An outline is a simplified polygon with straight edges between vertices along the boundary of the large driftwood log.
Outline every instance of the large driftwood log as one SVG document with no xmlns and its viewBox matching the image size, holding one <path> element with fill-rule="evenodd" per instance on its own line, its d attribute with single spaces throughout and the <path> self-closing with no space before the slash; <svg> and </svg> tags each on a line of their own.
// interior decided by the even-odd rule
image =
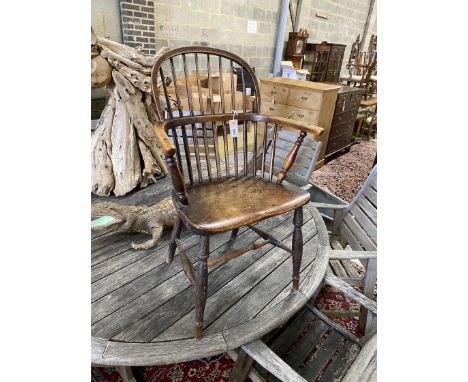
<svg viewBox="0 0 468 382">
<path fill-rule="evenodd" d="M 104 110 L 99 120 L 91 141 L 91 161 L 92 165 L 91 174 L 91 184 L 92 192 L 101 196 L 108 196 L 114 188 L 115 183 L 113 173 L 111 155 L 111 132 L 116 106 L 114 97 L 111 90 L 110 94 Z"/>
<path fill-rule="evenodd" d="M 115 182 L 114 193 L 117 197 L 126 194 L 137 186 L 141 179 L 140 169 L 140 162 L 137 141 L 135 132 L 132 126 L 130 117 L 124 101 L 120 97 L 120 93 L 116 97 L 116 110 L 113 122 L 111 135 L 112 149 L 111 159 L 112 159 Z"/>
<path fill-rule="evenodd" d="M 112 192 L 118 196 L 126 194 L 137 186 L 144 187 L 152 183 L 156 182 L 156 178 L 162 174 L 167 174 L 167 168 L 162 156 L 156 137 L 153 131 L 152 124 L 156 122 L 156 115 L 154 111 L 154 102 L 151 92 L 151 80 L 150 75 L 152 66 L 158 57 L 169 48 L 162 48 L 155 56 L 145 54 L 140 48 L 136 49 L 96 36 L 92 30 L 91 41 L 91 55 L 94 63 L 101 63 L 106 70 L 111 69 L 111 80 L 108 86 L 109 91 L 106 105 L 97 126 L 92 136 L 91 148 L 92 152 L 92 192 L 99 195 L 108 195 Z M 92 84 L 97 85 L 108 82 L 96 72 L 98 68 L 96 64 L 92 68 Z"/>
</svg>

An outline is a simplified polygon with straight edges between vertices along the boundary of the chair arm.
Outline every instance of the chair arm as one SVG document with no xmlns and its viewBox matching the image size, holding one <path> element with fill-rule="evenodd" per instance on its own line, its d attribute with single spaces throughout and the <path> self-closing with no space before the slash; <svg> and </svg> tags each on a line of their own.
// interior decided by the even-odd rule
<svg viewBox="0 0 468 382">
<path fill-rule="evenodd" d="M 169 139 L 162 125 L 158 123 L 157 123 L 153 125 L 153 129 L 156 136 L 156 137 L 161 145 L 163 151 L 166 157 L 167 156 L 171 156 L 175 154 L 175 147 L 171 141 Z"/>
<path fill-rule="evenodd" d="M 329 260 L 337 260 L 360 259 L 373 259 L 377 258 L 377 251 L 364 251 L 344 250 L 329 250 Z"/>
<path fill-rule="evenodd" d="M 363 306 L 375 314 L 377 314 L 377 304 L 355 289 L 341 279 L 331 274 L 327 274 L 325 277 L 325 283 L 337 289 Z"/>
<path fill-rule="evenodd" d="M 171 142 L 168 137 L 163 126 L 157 123 L 152 126 L 156 136 L 162 147 L 171 177 L 172 183 L 175 190 L 178 196 L 179 201 L 186 206 L 188 204 L 188 200 L 185 186 L 183 177 L 180 171 L 175 158 L 175 146 Z"/>
<path fill-rule="evenodd" d="M 242 349 L 259 364 L 271 373 L 284 382 L 308 382 L 295 371 L 276 354 L 263 342 L 260 339 L 242 346 Z"/>
<path fill-rule="evenodd" d="M 282 126 L 291 128 L 313 135 L 314 137 L 318 137 L 322 135 L 324 131 L 324 129 L 318 126 L 311 124 L 290 119 L 282 117 L 266 115 L 267 119 L 267 122 L 282 125 Z"/>
</svg>

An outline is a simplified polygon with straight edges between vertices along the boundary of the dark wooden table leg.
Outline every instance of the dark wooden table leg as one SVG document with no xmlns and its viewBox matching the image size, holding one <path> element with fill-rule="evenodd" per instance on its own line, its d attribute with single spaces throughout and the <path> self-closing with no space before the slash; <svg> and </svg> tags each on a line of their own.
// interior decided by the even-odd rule
<svg viewBox="0 0 468 382">
<path fill-rule="evenodd" d="M 196 323 L 195 324 L 195 333 L 194 335 L 196 339 L 201 339 L 203 335 L 203 320 L 207 294 L 208 282 L 208 271 L 207 260 L 209 256 L 209 236 L 200 236 L 200 242 L 196 279 L 194 291 Z"/>
<path fill-rule="evenodd" d="M 176 218 L 176 222 L 173 228 L 173 230 L 171 234 L 171 239 L 170 241 L 168 253 L 166 259 L 166 263 L 170 264 L 172 261 L 174 257 L 176 249 L 176 239 L 179 239 L 182 227 L 182 221 L 179 216 Z"/>
<path fill-rule="evenodd" d="M 230 375 L 229 382 L 244 382 L 246 379 L 249 373 L 254 361 L 245 351 L 239 348 L 238 357 L 232 370 Z"/>
<path fill-rule="evenodd" d="M 293 290 L 299 290 L 299 276 L 301 263 L 302 259 L 303 249 L 303 238 L 302 234 L 303 216 L 303 212 L 302 207 L 298 207 L 300 208 L 295 209 L 293 222 L 294 226 L 292 248 L 293 274 Z"/>
</svg>

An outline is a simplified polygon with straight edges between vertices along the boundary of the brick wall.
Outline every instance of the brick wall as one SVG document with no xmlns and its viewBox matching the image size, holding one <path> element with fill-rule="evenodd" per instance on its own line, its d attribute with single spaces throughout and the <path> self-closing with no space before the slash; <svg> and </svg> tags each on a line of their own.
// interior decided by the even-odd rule
<svg viewBox="0 0 468 382">
<path fill-rule="evenodd" d="M 176 47 L 187 45 L 206 45 L 231 51 L 243 57 L 251 66 L 255 67 L 258 77 L 263 77 L 272 72 L 279 14 L 280 0 L 141 0 L 92 0 L 92 13 L 93 27 L 99 17 L 104 17 L 98 5 L 105 2 L 109 8 L 113 4 L 120 9 L 123 42 L 131 46 L 141 46 L 150 53 L 154 53 L 163 46 Z M 347 62 L 351 45 L 358 34 L 362 36 L 369 9 L 370 0 L 303 0 L 299 26 L 307 28 L 310 34 L 309 41 L 319 43 L 323 41 L 346 44 L 347 47 L 343 62 Z M 368 34 L 376 33 L 376 5 L 375 3 Z M 247 32 L 247 20 L 257 21 L 257 34 L 251 34 Z M 315 12 L 327 13 L 328 21 L 316 17 Z M 285 40 L 292 29 L 289 15 Z M 99 35 L 101 31 L 95 30 Z"/>
<path fill-rule="evenodd" d="M 155 37 L 154 6 L 154 1 L 148 0 L 119 0 L 122 24 L 122 32 L 124 44 L 134 47 L 140 46 L 146 51 L 151 54 L 156 54 Z"/>
</svg>

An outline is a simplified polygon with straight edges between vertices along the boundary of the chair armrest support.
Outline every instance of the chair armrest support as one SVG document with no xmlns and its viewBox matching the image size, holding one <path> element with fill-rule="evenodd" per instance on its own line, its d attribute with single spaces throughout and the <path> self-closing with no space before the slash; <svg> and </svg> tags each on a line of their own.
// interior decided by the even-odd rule
<svg viewBox="0 0 468 382">
<path fill-rule="evenodd" d="M 264 343 L 260 339 L 242 346 L 242 349 L 259 364 L 271 373 L 284 382 L 308 382 L 302 377 L 287 364 Z"/>
<path fill-rule="evenodd" d="M 179 201 L 184 205 L 188 205 L 188 200 L 185 186 L 183 177 L 180 171 L 175 158 L 175 147 L 170 141 L 167 135 L 163 126 L 159 124 L 155 124 L 153 127 L 156 136 L 162 147 L 165 157 L 168 168 L 170 173 L 173 186 L 177 194 Z"/>
<path fill-rule="evenodd" d="M 355 289 L 341 279 L 331 274 L 327 274 L 325 277 L 325 283 L 328 284 L 342 292 L 375 314 L 377 314 L 377 304 Z"/>
<path fill-rule="evenodd" d="M 277 183 L 280 184 L 282 183 L 288 171 L 290 170 L 294 163 L 298 152 L 300 148 L 307 133 L 303 131 L 300 131 L 300 133 L 297 139 L 284 161 L 280 172 L 277 177 Z"/>
</svg>

